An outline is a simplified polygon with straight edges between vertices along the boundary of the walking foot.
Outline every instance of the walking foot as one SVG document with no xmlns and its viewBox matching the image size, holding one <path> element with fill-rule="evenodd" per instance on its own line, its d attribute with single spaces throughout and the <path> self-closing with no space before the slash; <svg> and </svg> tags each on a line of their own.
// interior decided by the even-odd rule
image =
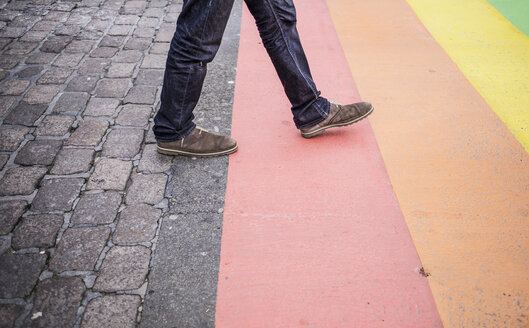
<svg viewBox="0 0 529 328">
<path fill-rule="evenodd" d="M 357 122 L 366 117 L 373 112 L 374 108 L 372 104 L 365 102 L 356 103 L 347 105 L 340 105 L 335 103 L 331 103 L 329 116 L 323 121 L 310 128 L 305 129 L 301 129 L 301 135 L 305 138 L 311 138 L 321 134 L 329 128 L 346 126 Z"/>
<path fill-rule="evenodd" d="M 208 132 L 198 127 L 196 127 L 188 136 L 182 139 L 170 142 L 157 142 L 157 149 L 159 153 L 170 155 L 176 155 L 191 156 L 204 157 L 219 156 L 233 153 L 238 150 L 237 142 L 230 137 L 218 135 Z"/>
</svg>

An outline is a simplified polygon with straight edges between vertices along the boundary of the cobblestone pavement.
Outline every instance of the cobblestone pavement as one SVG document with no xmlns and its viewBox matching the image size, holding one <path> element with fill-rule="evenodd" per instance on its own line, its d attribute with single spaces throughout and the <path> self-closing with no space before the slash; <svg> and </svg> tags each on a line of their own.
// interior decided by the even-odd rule
<svg viewBox="0 0 529 328">
<path fill-rule="evenodd" d="M 151 266 L 162 216 L 167 213 L 171 187 L 169 178 L 172 158 L 157 154 L 151 129 L 153 114 L 159 102 L 165 60 L 182 0 L 93 0 L 71 1 L 41 0 L 0 0 L 0 295 L 0 327 L 133 327 L 140 321 L 147 285 L 146 278 Z"/>
</svg>

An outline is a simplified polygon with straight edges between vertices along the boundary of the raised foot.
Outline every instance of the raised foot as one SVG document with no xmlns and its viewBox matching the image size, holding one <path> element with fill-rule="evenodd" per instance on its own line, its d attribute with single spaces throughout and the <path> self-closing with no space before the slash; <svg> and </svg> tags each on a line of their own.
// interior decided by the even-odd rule
<svg viewBox="0 0 529 328">
<path fill-rule="evenodd" d="M 331 103 L 329 115 L 325 120 L 308 129 L 301 129 L 301 135 L 305 138 L 311 138 L 321 134 L 327 129 L 335 127 L 343 127 L 358 122 L 372 113 L 374 109 L 373 105 L 367 102 L 361 102 L 347 105 L 340 105 L 335 103 Z"/>
</svg>

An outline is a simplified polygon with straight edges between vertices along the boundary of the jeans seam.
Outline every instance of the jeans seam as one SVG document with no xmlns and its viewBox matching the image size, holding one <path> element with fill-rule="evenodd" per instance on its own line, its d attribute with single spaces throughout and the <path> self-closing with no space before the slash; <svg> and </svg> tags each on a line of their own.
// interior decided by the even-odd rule
<svg viewBox="0 0 529 328">
<path fill-rule="evenodd" d="M 187 77 L 184 90 L 182 97 L 181 108 L 184 108 L 185 103 L 187 95 L 188 85 L 189 87 L 189 82 L 191 74 L 190 69 L 191 71 L 192 67 L 189 67 L 187 74 Z"/>
<path fill-rule="evenodd" d="M 202 48 L 203 40 L 204 40 L 204 36 L 211 9 L 212 0 L 209 0 L 208 5 L 206 16 L 205 21 L 204 19 L 204 24 L 200 39 L 200 44 L 199 48 Z M 197 57 L 196 54 L 195 57 Z M 202 62 L 201 63 L 202 65 Z"/>
<path fill-rule="evenodd" d="M 271 0 L 265 0 L 268 5 L 270 8 L 274 17 L 274 19 L 281 33 L 281 36 L 283 40 L 284 41 L 289 54 L 295 65 L 298 71 L 303 77 L 305 81 L 316 97 L 317 98 L 319 97 L 316 90 L 313 89 L 307 78 L 303 73 L 292 53 L 289 43 L 288 43 L 283 30 L 280 23 L 273 6 L 270 1 Z"/>
</svg>

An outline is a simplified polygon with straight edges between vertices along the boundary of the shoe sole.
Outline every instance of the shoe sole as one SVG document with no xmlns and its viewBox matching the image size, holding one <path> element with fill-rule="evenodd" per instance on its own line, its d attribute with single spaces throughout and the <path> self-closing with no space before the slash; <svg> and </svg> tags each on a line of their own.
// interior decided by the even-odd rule
<svg viewBox="0 0 529 328">
<path fill-rule="evenodd" d="M 186 152 L 186 151 L 163 148 L 159 146 L 157 146 L 157 151 L 162 154 L 169 155 L 193 156 L 194 157 L 212 157 L 226 155 L 236 152 L 238 148 L 238 146 L 236 146 L 230 149 L 224 151 L 218 152 L 202 153 Z"/>
<path fill-rule="evenodd" d="M 337 127 L 342 127 L 350 125 L 359 121 L 366 117 L 372 113 L 374 109 L 374 106 L 371 106 L 370 110 L 367 112 L 362 116 L 358 117 L 346 122 L 332 124 L 330 125 L 321 127 L 315 130 L 308 133 L 301 132 L 302 137 L 307 138 L 307 139 L 312 138 L 321 134 L 326 130 L 330 128 Z"/>
</svg>

